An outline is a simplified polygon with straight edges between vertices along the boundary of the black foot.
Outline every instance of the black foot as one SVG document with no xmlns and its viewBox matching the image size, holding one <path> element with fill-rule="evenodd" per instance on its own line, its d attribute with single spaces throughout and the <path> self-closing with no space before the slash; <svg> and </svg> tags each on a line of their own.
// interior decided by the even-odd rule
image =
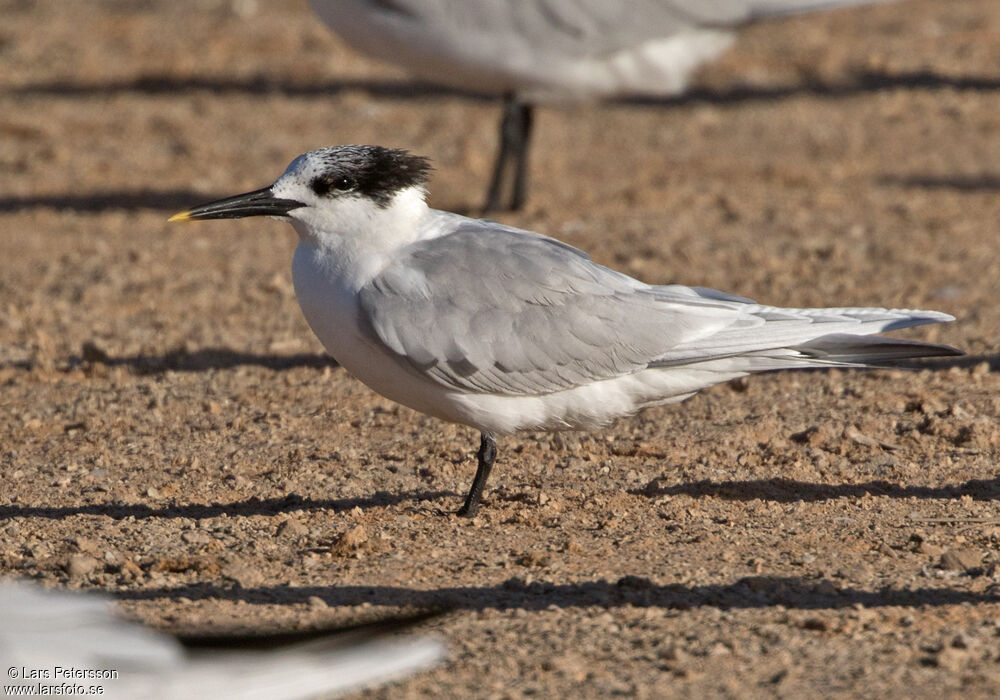
<svg viewBox="0 0 1000 700">
<path fill-rule="evenodd" d="M 480 446 L 477 456 L 478 463 L 477 470 L 474 480 L 465 502 L 456 514 L 462 517 L 473 517 L 479 509 L 481 497 L 496 458 L 497 452 L 495 441 L 488 435 L 482 432 Z"/>
<path fill-rule="evenodd" d="M 455 513 L 457 516 L 465 518 L 473 518 L 477 513 L 479 509 L 479 505 L 478 503 L 472 506 L 466 504 L 459 508 Z"/>
</svg>

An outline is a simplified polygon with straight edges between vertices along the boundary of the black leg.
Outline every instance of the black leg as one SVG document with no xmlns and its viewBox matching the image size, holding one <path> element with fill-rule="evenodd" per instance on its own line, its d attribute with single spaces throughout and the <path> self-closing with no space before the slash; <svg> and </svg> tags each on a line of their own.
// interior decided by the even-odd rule
<svg viewBox="0 0 1000 700">
<path fill-rule="evenodd" d="M 531 105 L 520 102 L 512 95 L 507 95 L 504 99 L 503 113 L 500 124 L 499 147 L 485 206 L 485 212 L 520 209 L 526 200 L 527 188 L 527 175 L 528 145 L 533 122 L 533 109 Z M 509 189 L 510 195 L 510 204 L 503 202 Z"/>
<path fill-rule="evenodd" d="M 463 506 L 458 510 L 457 514 L 463 517 L 473 517 L 479 508 L 480 500 L 496 458 L 497 450 L 494 438 L 482 432 L 480 447 L 477 454 L 478 466 L 474 481 Z"/>
</svg>

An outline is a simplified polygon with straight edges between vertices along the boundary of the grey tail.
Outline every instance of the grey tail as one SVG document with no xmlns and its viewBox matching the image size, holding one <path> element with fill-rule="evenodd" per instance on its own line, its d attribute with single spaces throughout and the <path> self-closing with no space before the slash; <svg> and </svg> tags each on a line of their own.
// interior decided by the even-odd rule
<svg viewBox="0 0 1000 700">
<path fill-rule="evenodd" d="M 903 340 L 878 336 L 861 336 L 849 334 L 830 334 L 791 348 L 809 359 L 809 366 L 847 366 L 858 367 L 877 366 L 901 360 L 936 357 L 961 356 L 966 353 L 950 346 Z"/>
</svg>

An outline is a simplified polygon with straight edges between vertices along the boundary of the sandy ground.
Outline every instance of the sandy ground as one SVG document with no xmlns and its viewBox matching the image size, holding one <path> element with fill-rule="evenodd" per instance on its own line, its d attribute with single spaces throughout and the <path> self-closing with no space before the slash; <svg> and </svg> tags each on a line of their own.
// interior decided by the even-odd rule
<svg viewBox="0 0 1000 700">
<path fill-rule="evenodd" d="M 268 184 L 300 151 L 341 142 L 402 146 L 434 158 L 433 205 L 474 212 L 485 190 L 499 114 L 492 102 L 412 85 L 402 73 L 353 55 L 298 3 L 178 1 L 1 1 L 0 12 L 0 571 L 62 587 L 108 591 L 127 613 L 168 630 L 296 629 L 440 605 L 456 611 L 432 625 L 452 646 L 447 665 L 370 695 L 377 697 L 888 697 L 989 697 L 1000 687 L 1000 304 L 1000 169 L 1000 4 L 992 0 L 921 0 L 753 27 L 724 60 L 702 73 L 694 96 L 661 104 L 619 104 L 540 112 L 529 208 L 502 221 L 559 237 L 646 281 L 708 285 L 780 305 L 888 305 L 945 310 L 960 320 L 908 335 L 964 348 L 970 357 L 915 370 L 766 375 L 712 389 L 678 406 L 649 410 L 599 433 L 504 438 L 485 509 L 471 522 L 451 516 L 472 479 L 476 433 L 413 413 L 373 394 L 329 361 L 301 318 L 290 283 L 291 228 L 270 220 L 168 226 L 166 217 L 181 207 Z"/>
</svg>

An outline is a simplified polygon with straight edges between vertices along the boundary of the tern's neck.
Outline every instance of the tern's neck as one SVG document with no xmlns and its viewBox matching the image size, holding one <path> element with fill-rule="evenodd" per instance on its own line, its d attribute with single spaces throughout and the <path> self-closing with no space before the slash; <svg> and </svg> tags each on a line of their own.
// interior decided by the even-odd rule
<svg viewBox="0 0 1000 700">
<path fill-rule="evenodd" d="M 293 225 L 298 233 L 301 243 L 317 249 L 337 259 L 338 265 L 350 267 L 378 265 L 390 259 L 394 252 L 414 242 L 435 235 L 434 227 L 424 225 L 430 210 L 425 202 L 423 192 L 415 187 L 397 193 L 387 205 L 381 206 L 365 198 L 344 200 L 333 210 L 327 210 L 307 219 L 293 219 Z"/>
</svg>

